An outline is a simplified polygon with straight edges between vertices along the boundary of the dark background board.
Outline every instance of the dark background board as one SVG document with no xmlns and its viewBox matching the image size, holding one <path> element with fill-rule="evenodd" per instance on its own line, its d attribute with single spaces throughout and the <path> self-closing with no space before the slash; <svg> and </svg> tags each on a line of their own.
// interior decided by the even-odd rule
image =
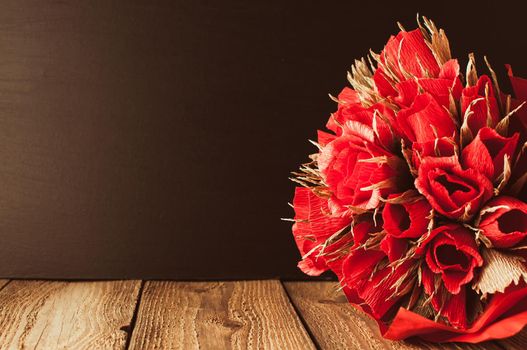
<svg viewBox="0 0 527 350">
<path fill-rule="evenodd" d="M 134 1 L 128 0 L 68 1 L 42 1 L 0 0 L 0 11 L 0 277 L 91 278 L 171 278 L 184 279 L 223 278 L 302 277 L 295 267 L 299 257 L 290 233 L 290 224 L 279 220 L 293 214 L 287 203 L 292 198 L 294 185 L 286 178 L 315 149 L 306 140 L 314 137 L 336 105 L 327 98 L 327 93 L 337 94 L 346 83 L 345 74 L 353 60 L 366 54 L 369 48 L 379 51 L 389 36 L 397 31 L 396 20 L 413 29 L 417 11 L 430 17 L 447 30 L 455 54 L 465 64 L 470 49 L 480 56 L 487 54 L 497 70 L 504 76 L 503 63 L 512 63 L 517 74 L 527 75 L 526 15 L 513 4 L 494 1 L 444 3 L 440 1 L 401 2 L 357 1 Z"/>
</svg>

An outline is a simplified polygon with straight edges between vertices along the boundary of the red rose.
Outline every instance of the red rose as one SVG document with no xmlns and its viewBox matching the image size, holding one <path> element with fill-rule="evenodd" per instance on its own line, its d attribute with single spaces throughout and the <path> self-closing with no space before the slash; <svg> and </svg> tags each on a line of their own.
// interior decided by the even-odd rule
<svg viewBox="0 0 527 350">
<path fill-rule="evenodd" d="M 426 43 L 420 30 L 416 30 L 408 32 L 404 31 L 399 32 L 397 36 L 392 36 L 389 40 L 379 56 L 379 66 L 375 72 L 374 77 L 374 81 L 378 91 L 381 96 L 395 96 L 397 93 L 393 86 L 393 80 L 402 81 L 406 80 L 406 76 L 415 76 L 419 78 L 435 77 L 439 74 L 440 68 L 435 57 Z"/>
<path fill-rule="evenodd" d="M 343 282 L 344 290 L 350 302 L 360 305 L 363 310 L 379 320 L 383 318 L 390 310 L 394 309 L 405 293 L 407 289 L 415 280 L 415 276 L 409 273 L 412 268 L 416 269 L 415 262 L 411 259 L 395 268 L 395 269 L 383 262 L 387 256 L 382 249 L 364 249 L 360 246 L 373 234 L 377 233 L 378 229 L 371 224 L 371 217 L 369 221 L 361 222 L 353 228 L 355 240 L 355 245 L 346 259 L 342 261 L 341 278 Z"/>
<path fill-rule="evenodd" d="M 517 133 L 510 137 L 504 137 L 498 134 L 495 130 L 488 127 L 482 127 L 479 131 L 471 143 L 464 148 L 462 152 L 462 163 L 465 168 L 471 168 L 477 170 L 486 176 L 492 181 L 496 180 L 499 175 L 503 173 L 505 158 L 507 156 L 510 162 L 515 153 L 519 135 Z"/>
<path fill-rule="evenodd" d="M 513 75 L 512 67 L 511 66 L 507 64 L 506 66 L 510 81 L 513 88 L 516 99 L 520 101 L 527 101 L 527 79 L 517 77 Z"/>
<path fill-rule="evenodd" d="M 450 157 L 456 155 L 457 149 L 457 145 L 452 137 L 442 137 L 436 139 L 419 143 L 415 141 L 412 145 L 412 162 L 415 169 L 418 169 L 420 165 L 422 159 L 426 157 Z"/>
<path fill-rule="evenodd" d="M 512 196 L 517 197 L 527 202 L 527 149 L 524 145 L 523 151 L 521 151 L 513 165 L 511 178 L 509 179 L 507 187 L 502 193 Z"/>
<path fill-rule="evenodd" d="M 438 75 L 440 70 L 439 64 L 424 39 L 423 34 L 418 28 L 412 31 L 401 31 L 395 36 L 391 36 L 380 55 L 380 60 L 383 65 L 390 67 L 391 71 L 395 73 L 400 80 L 404 80 L 404 78 L 411 75 L 420 78 L 424 78 Z"/>
<path fill-rule="evenodd" d="M 514 164 L 513 171 L 509 184 L 510 188 L 508 193 L 527 201 L 527 152 L 524 151 L 520 155 L 518 161 Z M 521 145 L 527 142 L 527 106 L 524 106 L 515 113 L 509 118 L 509 134 L 516 132 L 519 134 L 519 144 Z M 516 98 L 511 98 L 511 108 L 515 109 L 527 100 L 527 79 L 520 78 L 513 75 L 512 69 L 508 64 L 507 67 L 511 84 Z"/>
<path fill-rule="evenodd" d="M 505 196 L 501 196 L 494 199 L 487 204 L 485 208 L 488 208 L 482 216 L 479 224 L 479 228 L 482 234 L 490 240 L 495 247 L 500 248 L 507 248 L 515 246 L 523 240 L 527 235 L 527 204 L 515 198 Z"/>
<path fill-rule="evenodd" d="M 426 264 L 422 265 L 422 281 L 425 292 L 432 297 L 432 305 L 436 311 L 442 310 L 441 314 L 447 318 L 454 326 L 465 328 L 467 324 L 465 294 L 465 288 L 461 287 L 473 280 L 475 268 L 483 265 L 483 260 L 479 253 L 473 234 L 461 225 L 451 223 L 434 229 L 417 250 L 415 254 L 424 255 Z M 445 290 L 438 288 L 435 276 L 440 277 Z"/>
<path fill-rule="evenodd" d="M 352 120 L 348 117 L 353 113 L 349 113 L 349 110 L 355 108 L 364 108 L 361 103 L 360 98 L 357 92 L 349 87 L 344 87 L 337 97 L 338 103 L 337 111 L 331 115 L 326 125 L 327 129 L 332 130 L 335 134 L 340 135 L 342 134 L 342 130 L 341 126 L 348 120 Z"/>
<path fill-rule="evenodd" d="M 330 268 L 328 260 L 334 260 L 337 249 L 346 243 L 342 240 L 338 240 L 334 244 L 327 246 L 323 246 L 328 239 L 336 233 L 347 227 L 351 223 L 351 218 L 335 217 L 329 216 L 328 200 L 314 194 L 309 188 L 301 187 L 295 188 L 295 196 L 293 201 L 293 205 L 295 212 L 295 223 L 292 228 L 295 241 L 302 256 L 302 260 L 298 264 L 299 268 L 306 274 L 314 276 L 319 275 Z"/>
<path fill-rule="evenodd" d="M 425 92 L 433 96 L 442 106 L 449 107 L 451 103 L 451 99 L 457 100 L 460 98 L 462 90 L 462 86 L 460 78 L 459 79 L 460 68 L 457 60 L 452 59 L 443 64 L 437 78 L 422 78 L 417 80 L 419 87 Z"/>
<path fill-rule="evenodd" d="M 428 93 L 435 97 L 440 104 L 448 107 L 450 103 L 450 95 L 455 99 L 459 99 L 463 87 L 459 78 L 459 65 L 457 60 L 451 59 L 440 66 L 429 47 L 426 43 L 420 30 L 416 30 L 409 32 L 402 31 L 396 37 L 392 36 L 379 56 L 379 66 L 375 72 L 373 77 L 375 85 L 380 96 L 391 99 L 401 107 L 409 107 L 420 91 Z"/>
<path fill-rule="evenodd" d="M 334 132 L 338 135 L 342 135 L 342 126 L 348 121 L 354 121 L 359 123 L 370 129 L 374 130 L 374 142 L 378 145 L 383 147 L 389 150 L 393 149 L 395 136 L 389 124 L 394 122 L 394 111 L 382 104 L 375 104 L 367 108 L 363 107 L 360 103 L 357 92 L 347 87 L 338 95 L 338 110 L 330 117 L 326 126 L 330 130 Z"/>
<path fill-rule="evenodd" d="M 391 262 L 401 259 L 408 248 L 408 240 L 405 238 L 418 238 L 422 236 L 427 232 L 432 209 L 430 205 L 424 197 L 420 196 L 401 203 L 394 203 L 399 195 L 391 195 L 388 202 L 385 205 L 382 212 L 383 228 L 386 233 L 386 237 L 382 241 L 380 247 L 386 254 Z"/>
<path fill-rule="evenodd" d="M 388 257 L 391 263 L 401 259 L 408 248 L 408 242 L 407 238 L 418 238 L 424 235 L 428 230 L 432 208 L 426 199 L 421 196 L 416 197 L 400 203 L 396 203 L 400 195 L 390 195 L 388 202 L 384 206 L 382 212 L 383 228 L 386 233 L 386 237 L 381 241 L 381 248 Z"/>
<path fill-rule="evenodd" d="M 417 198 L 419 199 L 398 204 L 390 203 L 391 202 L 386 203 L 382 212 L 383 226 L 387 234 L 396 238 L 418 238 L 427 232 L 427 228 L 430 220 L 429 217 L 432 208 L 424 197 Z M 392 198 L 397 198 L 394 196 L 389 196 Z"/>
<path fill-rule="evenodd" d="M 423 94 L 417 96 L 410 107 L 399 111 L 396 118 L 400 131 L 408 141 L 422 143 L 432 141 L 437 138 L 446 137 L 453 137 L 456 133 L 456 126 L 449 112 L 443 107 L 429 94 Z"/>
<path fill-rule="evenodd" d="M 381 250 L 375 253 L 371 251 L 357 250 L 348 256 L 342 263 L 342 278 L 343 282 L 346 286 L 344 290 L 349 301 L 355 304 L 360 305 L 363 310 L 379 321 L 390 315 L 389 311 L 397 309 L 403 297 L 407 294 L 406 290 L 414 283 L 410 272 L 415 263 L 411 260 L 406 261 L 394 269 L 387 265 L 379 269 L 378 267 L 385 255 Z M 399 289 L 395 286 L 400 282 Z"/>
<path fill-rule="evenodd" d="M 365 209 L 371 209 L 379 206 L 381 198 L 385 198 L 390 194 L 400 190 L 401 179 L 404 179 L 405 162 L 400 158 L 390 153 L 374 143 L 374 131 L 362 124 L 354 121 L 348 121 L 342 128 L 342 134 L 324 146 L 318 156 L 317 162 L 322 176 L 332 193 L 331 203 L 342 209 L 355 207 Z"/>
<path fill-rule="evenodd" d="M 511 109 L 516 109 L 523 103 L 527 100 L 527 79 L 517 77 L 513 75 L 512 68 L 506 64 L 511 84 L 513 88 L 515 97 L 511 99 Z M 511 130 L 515 131 L 520 133 L 520 142 L 523 143 L 527 141 L 527 108 L 524 106 L 515 113 L 510 117 L 509 126 L 509 135 Z M 504 102 L 506 103 L 506 99 Z"/>
<path fill-rule="evenodd" d="M 393 85 L 393 90 L 390 95 L 383 96 L 393 99 L 396 104 L 402 108 L 409 107 L 420 93 L 426 93 L 434 97 L 441 106 L 450 107 L 451 99 L 457 100 L 461 96 L 462 86 L 459 76 L 459 65 L 457 60 L 450 60 L 441 67 L 438 77 L 420 78 L 416 78 L 401 81 Z"/>
<path fill-rule="evenodd" d="M 461 111 L 463 116 L 468 116 L 467 124 L 473 135 L 475 135 L 483 126 L 490 126 L 494 127 L 500 119 L 500 114 L 492 83 L 489 77 L 485 75 L 482 75 L 475 86 L 468 86 L 463 89 L 461 97 Z"/>
<path fill-rule="evenodd" d="M 321 146 L 326 146 L 329 142 L 333 141 L 336 137 L 334 134 L 328 133 L 324 131 L 318 130 L 317 133 L 318 140 L 318 144 Z"/>
<path fill-rule="evenodd" d="M 427 198 L 433 208 L 439 213 L 449 218 L 465 221 L 471 218 L 487 200 L 491 198 L 493 194 L 493 188 L 492 184 L 488 178 L 479 172 L 473 169 L 462 169 L 456 157 L 444 157 L 440 158 L 426 157 L 421 163 L 415 183 L 416 188 Z"/>
</svg>

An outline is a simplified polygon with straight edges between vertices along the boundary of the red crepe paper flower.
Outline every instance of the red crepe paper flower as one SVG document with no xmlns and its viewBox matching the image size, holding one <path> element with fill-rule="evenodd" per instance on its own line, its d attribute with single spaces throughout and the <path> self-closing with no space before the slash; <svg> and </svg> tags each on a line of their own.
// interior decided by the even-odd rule
<svg viewBox="0 0 527 350">
<path fill-rule="evenodd" d="M 372 53 L 370 59 L 357 61 L 347 77 L 353 87 L 345 87 L 335 99 L 339 105 L 326 124 L 329 131 L 318 131 L 318 150 L 292 179 L 300 185 L 295 191 L 293 235 L 302 257 L 298 267 L 307 274 L 318 275 L 328 270 L 335 273 L 348 300 L 375 319 L 383 335 L 389 339 L 403 339 L 415 336 L 431 341 L 446 342 L 476 342 L 508 337 L 518 332 L 527 322 L 527 124 L 527 110 L 522 107 L 527 99 L 527 80 L 513 76 L 511 67 L 507 67 L 514 93 L 512 97 L 499 90 L 492 68 L 487 75 L 477 76 L 473 54 L 468 58 L 466 74 L 462 76 L 458 59 L 452 58 L 446 34 L 425 17 L 418 29 L 393 35 L 379 54 Z"/>
<path fill-rule="evenodd" d="M 373 76 L 376 88 L 382 97 L 390 97 L 394 98 L 400 94 L 404 96 L 406 77 L 426 78 L 430 75 L 435 76 L 439 75 L 440 68 L 437 62 L 419 30 L 415 30 L 410 32 L 401 32 L 396 36 L 390 38 L 384 49 L 379 56 L 378 63 L 378 67 Z M 402 83 L 396 87 L 396 83 Z"/>
<path fill-rule="evenodd" d="M 356 127 L 362 126 L 367 129 L 373 131 L 373 140 L 376 144 L 389 150 L 394 148 L 394 134 L 390 125 L 394 122 L 394 112 L 387 107 L 381 104 L 374 105 L 368 108 L 364 108 L 360 103 L 360 99 L 355 91 L 349 88 L 344 88 L 338 96 L 338 110 L 330 118 L 326 126 L 330 130 L 340 136 L 343 131 L 343 127 L 348 121 L 352 121 Z"/>
<path fill-rule="evenodd" d="M 351 252 L 344 260 L 342 264 L 341 278 L 343 282 L 344 290 L 350 301 L 360 305 L 366 311 L 372 315 L 377 319 L 382 319 L 401 299 L 404 294 L 398 295 L 390 287 L 396 282 L 398 282 L 398 289 L 402 291 L 412 283 L 412 277 L 410 272 L 415 269 L 415 265 L 411 260 L 393 268 L 386 264 L 380 268 L 379 264 L 388 255 L 381 249 L 363 249 L 364 245 L 371 241 L 371 237 L 375 237 L 382 229 L 372 224 L 372 220 L 366 220 L 356 224 L 353 231 L 355 244 L 352 248 Z M 364 220 L 364 215 L 363 217 L 358 220 Z"/>
<path fill-rule="evenodd" d="M 447 111 L 442 107 L 432 95 L 428 94 L 422 94 L 415 97 L 411 106 L 400 111 L 397 115 L 397 121 L 404 137 L 411 142 L 417 142 L 422 143 L 431 141 L 441 137 L 453 137 L 456 133 L 454 121 Z"/>
<path fill-rule="evenodd" d="M 440 66 L 424 39 L 420 30 L 416 30 L 409 32 L 401 32 L 395 37 L 391 38 L 379 56 L 378 66 L 373 76 L 374 83 L 380 96 L 391 99 L 401 107 L 409 107 L 414 101 L 420 91 L 432 95 L 442 105 L 447 107 L 450 103 L 450 95 L 452 94 L 454 98 L 459 99 L 463 88 L 459 76 L 459 63 L 455 60 L 448 60 Z"/>
<path fill-rule="evenodd" d="M 371 209 L 379 206 L 381 198 L 399 190 L 401 179 L 401 173 L 404 169 L 404 161 L 375 143 L 375 133 L 373 129 L 361 123 L 354 121 L 348 121 L 342 127 L 341 134 L 325 145 L 318 156 L 318 165 L 321 176 L 332 193 L 331 201 L 341 210 L 345 210 L 357 208 L 362 209 Z"/>
<path fill-rule="evenodd" d="M 493 246 L 500 248 L 510 248 L 516 246 L 527 237 L 527 204 L 522 201 L 515 198 L 505 196 L 501 196 L 494 199 L 487 204 L 487 209 L 482 216 L 479 226 L 482 234 L 489 239 Z"/>
<path fill-rule="evenodd" d="M 422 162 L 415 183 L 416 188 L 427 198 L 431 206 L 439 213 L 450 219 L 466 221 L 474 216 L 485 202 L 493 196 L 493 189 L 492 184 L 488 178 L 476 170 L 469 168 L 463 170 L 456 157 L 427 157 Z"/>
<path fill-rule="evenodd" d="M 392 70 L 399 80 L 405 80 L 409 77 L 414 77 L 421 78 L 430 76 L 437 76 L 441 68 L 425 40 L 419 28 L 409 32 L 403 31 L 399 32 L 396 36 L 392 36 L 388 41 L 380 55 L 380 66 Z"/>
<path fill-rule="evenodd" d="M 518 142 L 519 134 L 515 133 L 510 137 L 504 137 L 497 133 L 496 130 L 488 127 L 484 127 L 478 130 L 477 135 L 471 143 L 463 149 L 461 157 L 464 168 L 471 168 L 476 170 L 483 174 L 489 179 L 493 181 L 498 178 L 503 174 L 505 163 L 510 163 L 516 153 L 516 149 Z"/>
<path fill-rule="evenodd" d="M 469 230 L 458 224 L 448 224 L 432 230 L 415 253 L 424 255 L 425 261 L 422 267 L 422 279 L 425 292 L 432 297 L 432 306 L 437 311 L 441 310 L 441 314 L 449 320 L 452 325 L 463 328 L 467 326 L 465 291 L 462 287 L 473 280 L 475 268 L 483 266 L 483 260 L 479 252 L 474 236 Z M 440 286 L 437 285 L 437 277 L 441 280 Z"/>
<path fill-rule="evenodd" d="M 461 99 L 461 111 L 463 115 L 467 115 L 468 126 L 472 133 L 476 134 L 479 130 L 485 126 L 489 126 L 494 127 L 500 119 L 500 114 L 498 108 L 498 103 L 494 91 L 491 80 L 488 76 L 484 75 L 480 77 L 475 86 L 468 86 L 463 89 Z"/>
<path fill-rule="evenodd" d="M 293 227 L 293 234 L 296 242 L 303 257 L 297 266 L 305 273 L 309 275 L 315 276 L 319 275 L 328 269 L 328 258 L 335 254 L 339 247 L 346 243 L 340 240 L 333 244 L 328 244 L 322 245 L 332 236 L 346 228 L 351 223 L 351 218 L 341 217 L 333 217 L 328 215 L 328 204 L 326 200 L 316 195 L 307 188 L 297 188 L 295 192 L 295 196 L 293 204 L 295 209 L 295 218 L 296 222 Z"/>
<path fill-rule="evenodd" d="M 452 137 L 441 137 L 429 141 L 420 143 L 416 142 L 412 144 L 412 162 L 415 169 L 418 169 L 420 165 L 422 160 L 426 157 L 451 157 L 456 155 L 457 149 L 457 145 L 455 139 Z"/>
<path fill-rule="evenodd" d="M 422 236 L 426 233 L 430 221 L 431 207 L 430 205 L 424 197 L 419 197 L 413 201 L 406 201 L 401 203 L 391 202 L 387 202 L 384 206 L 382 213 L 383 225 L 386 234 L 396 238 L 418 238 Z M 398 196 L 390 196 L 390 199 L 396 199 Z"/>
</svg>

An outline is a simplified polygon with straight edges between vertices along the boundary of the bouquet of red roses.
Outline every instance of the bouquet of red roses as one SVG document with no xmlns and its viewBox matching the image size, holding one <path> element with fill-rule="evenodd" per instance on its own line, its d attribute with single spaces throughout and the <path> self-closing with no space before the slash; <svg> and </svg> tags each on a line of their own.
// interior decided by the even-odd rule
<svg viewBox="0 0 527 350">
<path fill-rule="evenodd" d="M 514 77 L 508 66 L 514 97 L 501 92 L 494 72 L 486 60 L 489 75 L 478 75 L 473 54 L 469 56 L 466 73 L 461 75 L 458 61 L 452 58 L 447 37 L 430 21 L 424 17 L 417 30 L 400 32 L 390 38 L 380 54 L 371 53 L 368 59 L 356 60 L 347 76 L 352 88 L 345 87 L 335 99 L 339 108 L 330 117 L 326 126 L 331 132 L 318 131 L 317 151 L 292 179 L 302 186 L 296 188 L 293 204 L 295 212 L 293 234 L 302 257 L 298 268 L 310 275 L 318 275 L 329 269 L 335 273 L 349 301 L 376 319 L 384 338 L 399 339 L 415 336 L 432 341 L 477 342 L 514 335 L 527 323 L 527 154 L 527 109 L 521 109 L 527 99 L 527 80 Z"/>
</svg>

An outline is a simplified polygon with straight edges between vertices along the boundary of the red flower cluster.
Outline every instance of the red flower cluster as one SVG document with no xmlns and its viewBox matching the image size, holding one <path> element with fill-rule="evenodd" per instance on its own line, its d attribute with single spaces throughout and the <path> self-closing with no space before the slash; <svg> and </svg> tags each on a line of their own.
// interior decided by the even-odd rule
<svg viewBox="0 0 527 350">
<path fill-rule="evenodd" d="M 356 62 L 348 76 L 352 88 L 345 87 L 336 99 L 338 108 L 326 125 L 331 132 L 318 131 L 318 153 L 311 156 L 312 161 L 302 166 L 293 179 L 302 186 L 296 188 L 293 204 L 295 211 L 293 234 L 301 254 L 300 269 L 310 275 L 318 275 L 329 269 L 336 274 L 348 299 L 375 319 L 385 337 L 396 340 L 416 335 L 428 340 L 476 342 L 515 335 L 527 322 L 527 231 L 527 155 L 527 110 L 521 108 L 527 97 L 527 81 L 513 76 L 508 67 L 515 98 L 500 92 L 494 71 L 489 67 L 489 75 L 478 76 L 473 58 L 470 54 L 466 76 L 461 76 L 458 61 L 451 58 L 448 41 L 443 31 L 424 17 L 424 25 L 410 32 L 403 31 L 391 37 L 380 54 Z"/>
</svg>

